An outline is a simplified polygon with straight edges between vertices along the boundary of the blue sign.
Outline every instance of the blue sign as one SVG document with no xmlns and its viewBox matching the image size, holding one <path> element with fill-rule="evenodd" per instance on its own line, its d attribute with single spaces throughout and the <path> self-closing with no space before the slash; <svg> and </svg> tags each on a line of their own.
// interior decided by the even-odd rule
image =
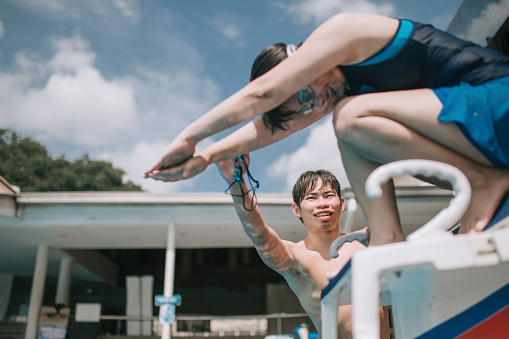
<svg viewBox="0 0 509 339">
<path fill-rule="evenodd" d="M 155 298 L 155 306 L 159 306 L 167 304 L 176 306 L 180 306 L 181 304 L 181 295 L 177 294 L 172 296 L 156 295 Z"/>
</svg>

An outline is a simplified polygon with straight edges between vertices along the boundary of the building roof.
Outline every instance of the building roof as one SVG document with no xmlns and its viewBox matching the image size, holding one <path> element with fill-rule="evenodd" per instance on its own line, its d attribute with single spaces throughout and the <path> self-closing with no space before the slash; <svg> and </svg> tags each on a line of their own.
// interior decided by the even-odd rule
<svg viewBox="0 0 509 339">
<path fill-rule="evenodd" d="M 18 190 L 13 186 L 4 178 L 1 175 L 0 177 L 0 195 L 16 196 L 18 194 Z"/>
<path fill-rule="evenodd" d="M 134 192 L 62 192 L 58 193 L 22 193 L 16 196 L 17 217 L 0 217 L 0 272 L 11 272 L 16 275 L 32 275 L 37 246 L 41 244 L 49 245 L 53 249 L 48 267 L 48 275 L 57 275 L 61 257 L 75 256 L 80 252 L 87 253 L 102 249 L 161 249 L 166 247 L 169 223 L 174 225 L 176 248 L 184 249 L 201 248 L 233 248 L 252 247 L 251 241 L 245 234 L 239 221 L 230 197 L 222 193 L 155 194 Z M 453 192 L 430 186 L 397 188 L 397 197 L 402 223 L 406 234 L 421 226 L 449 204 Z M 288 194 L 258 194 L 258 204 L 266 221 L 283 239 L 296 242 L 306 237 L 305 229 L 291 210 L 292 199 Z M 345 220 L 353 218 L 352 230 L 362 229 L 367 226 L 360 208 L 356 212 L 348 207 L 342 216 L 340 227 L 345 227 Z M 350 189 L 344 189 L 343 195 L 347 200 L 355 198 Z M 91 267 L 83 267 L 82 274 L 90 276 Z"/>
</svg>

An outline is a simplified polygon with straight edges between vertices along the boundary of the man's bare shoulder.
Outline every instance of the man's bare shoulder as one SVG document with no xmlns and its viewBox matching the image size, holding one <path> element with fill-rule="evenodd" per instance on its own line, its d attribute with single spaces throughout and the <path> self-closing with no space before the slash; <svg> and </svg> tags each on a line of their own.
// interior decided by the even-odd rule
<svg viewBox="0 0 509 339">
<path fill-rule="evenodd" d="M 349 233 L 367 233 L 365 232 L 369 229 L 366 227 L 365 228 L 355 231 Z M 348 232 L 347 234 L 349 234 Z"/>
<path fill-rule="evenodd" d="M 285 246 L 287 247 L 287 251 L 291 254 L 294 259 L 294 268 L 306 269 L 309 265 L 318 265 L 323 259 L 321 255 L 318 251 L 308 248 L 304 240 L 302 240 L 296 243 L 289 241 L 285 241 Z"/>
<path fill-rule="evenodd" d="M 300 262 L 305 258 L 309 256 L 310 252 L 306 247 L 304 240 L 299 241 L 295 243 L 291 241 L 283 240 L 283 242 L 288 251 L 293 257 L 296 262 Z"/>
<path fill-rule="evenodd" d="M 350 257 L 353 253 L 354 252 L 358 250 L 364 249 L 367 247 L 366 246 L 358 241 L 354 241 L 350 242 L 346 242 L 339 248 L 338 252 L 339 256 L 343 256 L 346 255 Z M 346 234 L 365 234 L 368 229 L 367 227 L 360 230 L 348 233 Z"/>
</svg>

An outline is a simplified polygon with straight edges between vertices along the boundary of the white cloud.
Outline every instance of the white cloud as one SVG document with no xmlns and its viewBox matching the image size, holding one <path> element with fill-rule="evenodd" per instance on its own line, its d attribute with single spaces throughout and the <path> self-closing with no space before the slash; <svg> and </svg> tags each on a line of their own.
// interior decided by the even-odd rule
<svg viewBox="0 0 509 339">
<path fill-rule="evenodd" d="M 221 23 L 217 28 L 225 37 L 231 40 L 238 38 L 240 35 L 240 30 L 238 26 L 234 24 L 230 23 Z"/>
<path fill-rule="evenodd" d="M 340 153 L 337 146 L 337 142 L 332 125 L 332 117 L 328 117 L 322 122 L 311 127 L 310 133 L 304 145 L 292 153 L 281 155 L 275 162 L 268 166 L 266 173 L 273 180 L 280 180 L 286 183 L 285 191 L 290 191 L 298 177 L 305 171 L 310 170 L 325 169 L 331 171 L 336 176 L 343 187 L 350 187 L 344 168 L 342 164 Z"/>
<path fill-rule="evenodd" d="M 113 2 L 116 8 L 127 18 L 132 21 L 137 21 L 139 17 L 140 11 L 140 5 L 139 0 L 114 0 Z"/>
<path fill-rule="evenodd" d="M 389 16 L 394 13 L 394 6 L 390 3 L 382 3 L 365 0 L 300 0 L 289 4 L 285 4 L 279 3 L 279 5 L 285 8 L 287 12 L 293 16 L 302 23 L 310 23 L 319 24 L 321 23 L 335 14 L 343 12 L 371 14 L 377 14 Z"/>
<path fill-rule="evenodd" d="M 469 40 L 486 47 L 486 37 L 492 37 L 507 18 L 509 13 L 509 0 L 502 0 L 497 3 L 490 3 L 480 14 L 477 18 L 473 19 L 472 23 L 469 28 L 467 33 L 463 35 L 460 35 L 461 38 Z"/>
<path fill-rule="evenodd" d="M 71 72 L 75 73 L 85 67 L 93 65 L 96 55 L 91 50 L 88 42 L 83 39 L 78 35 L 76 35 L 69 39 L 52 39 L 51 44 L 56 52 L 54 56 L 47 64 L 49 70 L 58 73 Z"/>
<path fill-rule="evenodd" d="M 237 20 L 231 17 L 233 16 L 224 14 L 220 14 L 219 17 L 210 19 L 208 21 L 209 26 L 216 31 L 223 37 L 230 41 L 236 41 L 240 45 L 244 44 L 244 40 L 241 40 L 242 34 L 241 24 L 233 21 Z"/>
<path fill-rule="evenodd" d="M 105 79 L 93 64 L 95 56 L 90 50 L 87 43 L 78 34 L 70 39 L 54 40 L 55 56 L 47 62 L 41 62 L 23 53 L 18 53 L 16 60 L 16 69 L 10 72 L 0 73 L 0 103 L 0 111 L 5 125 L 16 130 L 38 135 L 42 140 L 52 140 L 89 147 L 103 146 L 113 142 L 126 133 L 133 133 L 138 129 L 137 114 L 133 90 L 120 81 Z"/>
<path fill-rule="evenodd" d="M 144 179 L 142 176 L 145 171 L 150 168 L 168 146 L 168 141 L 159 140 L 154 142 L 139 142 L 134 149 L 126 151 L 117 151 L 112 153 L 104 152 L 99 158 L 114 163 L 116 167 L 121 168 L 125 171 L 124 180 L 126 181 L 130 180 L 136 184 L 141 186 L 145 191 L 153 193 L 170 193 L 182 191 L 183 189 L 193 187 L 196 178 L 170 183 L 166 183 L 149 179 Z M 205 139 L 197 148 L 196 153 L 197 154 L 213 142 Z"/>
</svg>

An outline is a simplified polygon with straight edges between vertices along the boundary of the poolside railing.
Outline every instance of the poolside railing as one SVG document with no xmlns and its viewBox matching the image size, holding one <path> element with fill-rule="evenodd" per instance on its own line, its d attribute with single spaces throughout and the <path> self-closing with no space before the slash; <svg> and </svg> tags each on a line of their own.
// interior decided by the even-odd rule
<svg viewBox="0 0 509 339">
<path fill-rule="evenodd" d="M 172 337 L 187 337 L 191 336 L 204 337 L 244 337 L 265 336 L 269 334 L 283 334 L 284 329 L 286 329 L 285 322 L 297 318 L 307 318 L 307 313 L 273 313 L 275 314 L 257 315 L 217 316 L 207 315 L 188 315 L 176 316 L 176 321 L 171 326 L 171 333 Z M 125 335 L 127 321 L 151 321 L 154 336 L 161 335 L 161 327 L 159 324 L 159 317 L 155 316 L 150 317 L 134 316 L 112 315 L 103 315 L 99 318 L 104 325 L 108 322 L 116 322 L 114 326 L 102 326 L 108 328 L 114 328 L 114 335 Z M 275 325 L 269 325 L 269 321 L 274 321 Z"/>
</svg>

